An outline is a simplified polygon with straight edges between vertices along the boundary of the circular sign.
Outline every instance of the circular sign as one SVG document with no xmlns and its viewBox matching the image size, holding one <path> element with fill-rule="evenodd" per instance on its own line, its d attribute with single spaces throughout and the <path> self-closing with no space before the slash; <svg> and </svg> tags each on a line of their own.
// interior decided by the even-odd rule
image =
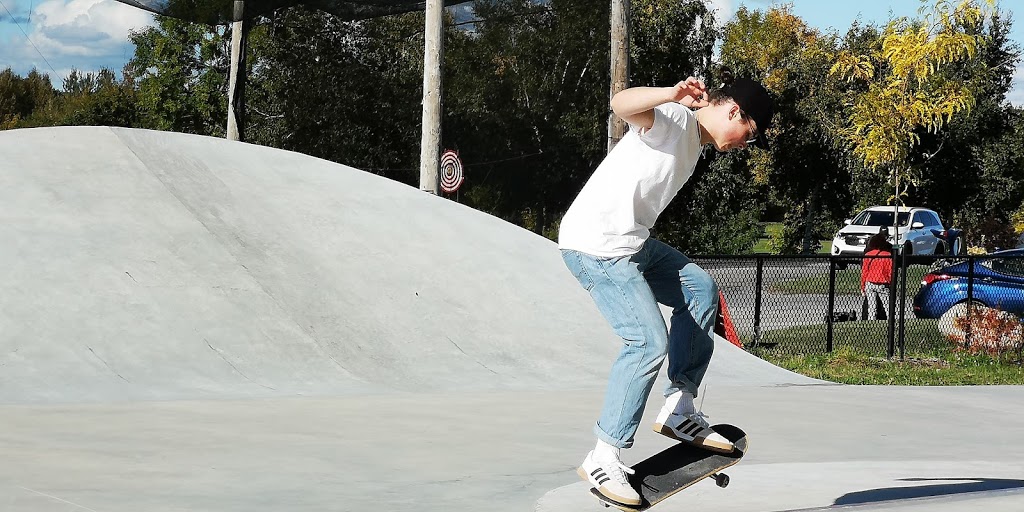
<svg viewBox="0 0 1024 512">
<path fill-rule="evenodd" d="M 441 174 L 440 178 L 441 184 L 441 189 L 446 193 L 452 193 L 458 190 L 464 180 L 462 164 L 456 152 L 452 150 L 447 150 L 442 154 L 440 165 Z"/>
</svg>

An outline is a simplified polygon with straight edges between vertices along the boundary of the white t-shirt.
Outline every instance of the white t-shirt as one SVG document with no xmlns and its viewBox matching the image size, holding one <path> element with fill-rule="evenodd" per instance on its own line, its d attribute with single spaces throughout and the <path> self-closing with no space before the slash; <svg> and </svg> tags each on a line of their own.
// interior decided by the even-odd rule
<svg viewBox="0 0 1024 512">
<path fill-rule="evenodd" d="M 687 108 L 677 103 L 667 103 L 654 108 L 655 119 L 653 126 L 644 132 L 634 125 L 596 169 L 561 221 L 558 248 L 575 250 L 599 257 L 614 257 L 636 254 L 650 234 L 650 228 L 693 173 L 701 151 L 699 130 L 695 114 Z"/>
</svg>

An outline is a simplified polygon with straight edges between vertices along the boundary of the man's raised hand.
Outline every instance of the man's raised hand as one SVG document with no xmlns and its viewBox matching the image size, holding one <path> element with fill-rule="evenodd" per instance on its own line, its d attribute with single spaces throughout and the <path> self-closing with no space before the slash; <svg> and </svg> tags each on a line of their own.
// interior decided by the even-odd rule
<svg viewBox="0 0 1024 512">
<path fill-rule="evenodd" d="M 685 106 L 696 109 L 704 107 L 709 105 L 706 87 L 703 81 L 691 76 L 685 80 L 681 81 L 674 86 L 674 95 L 673 100 Z"/>
</svg>

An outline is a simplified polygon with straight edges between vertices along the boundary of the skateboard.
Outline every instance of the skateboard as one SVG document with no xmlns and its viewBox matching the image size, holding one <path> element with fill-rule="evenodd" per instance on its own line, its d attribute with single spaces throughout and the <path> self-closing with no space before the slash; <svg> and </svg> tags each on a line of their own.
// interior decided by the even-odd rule
<svg viewBox="0 0 1024 512">
<path fill-rule="evenodd" d="M 734 443 L 733 453 L 718 453 L 684 443 L 674 445 L 632 466 L 636 474 L 628 475 L 630 485 L 640 493 L 641 504 L 637 506 L 622 504 L 605 497 L 594 487 L 590 491 L 606 507 L 615 507 L 627 512 L 643 511 L 682 490 L 706 478 L 712 478 L 719 487 L 724 488 L 729 484 L 729 477 L 720 471 L 738 463 L 748 449 L 746 434 L 740 428 L 731 425 L 722 424 L 711 427 L 718 433 Z"/>
</svg>

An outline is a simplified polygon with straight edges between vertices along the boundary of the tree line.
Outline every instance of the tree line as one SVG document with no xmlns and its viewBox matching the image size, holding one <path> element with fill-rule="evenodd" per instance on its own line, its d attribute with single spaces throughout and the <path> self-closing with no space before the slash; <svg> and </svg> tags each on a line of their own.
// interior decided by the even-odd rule
<svg viewBox="0 0 1024 512">
<path fill-rule="evenodd" d="M 970 244 L 1009 248 L 1024 227 L 1024 110 L 1005 99 L 1022 50 L 1008 38 L 1012 18 L 985 0 L 937 1 L 924 6 L 919 16 L 882 25 L 854 23 L 844 32 L 824 32 L 810 27 L 785 5 L 763 10 L 742 8 L 724 26 L 715 22 L 716 13 L 702 0 L 632 0 L 630 85 L 665 86 L 691 75 L 713 80 L 722 66 L 763 81 L 776 98 L 776 125 L 769 134 L 770 147 L 720 154 L 708 149 L 694 176 L 657 223 L 655 236 L 692 254 L 743 254 L 751 251 L 766 220 L 785 223 L 770 245 L 778 253 L 812 252 L 862 206 L 897 203 L 935 208 L 947 224 L 964 229 Z M 442 147 L 459 151 L 467 179 L 455 199 L 554 239 L 559 219 L 606 152 L 609 70 L 609 5 L 585 0 L 477 0 L 474 20 L 447 19 L 444 45 Z M 256 19 L 248 36 L 247 142 L 310 154 L 417 186 L 422 93 L 423 13 L 414 13 L 350 22 L 300 5 Z M 136 52 L 122 71 L 72 72 L 56 90 L 47 74 L 34 70 L 23 77 L 8 69 L 0 73 L 0 129 L 64 125 L 109 125 L 224 136 L 231 29 L 158 16 L 156 25 L 130 34 Z M 908 121 L 921 112 L 925 120 L 892 127 L 862 114 L 895 104 L 906 108 L 884 116 Z M 917 75 L 901 75 L 913 60 L 928 63 Z M 879 137 L 888 134 L 900 151 L 892 153 Z M 891 154 L 899 159 L 873 160 L 866 155 Z"/>
</svg>

